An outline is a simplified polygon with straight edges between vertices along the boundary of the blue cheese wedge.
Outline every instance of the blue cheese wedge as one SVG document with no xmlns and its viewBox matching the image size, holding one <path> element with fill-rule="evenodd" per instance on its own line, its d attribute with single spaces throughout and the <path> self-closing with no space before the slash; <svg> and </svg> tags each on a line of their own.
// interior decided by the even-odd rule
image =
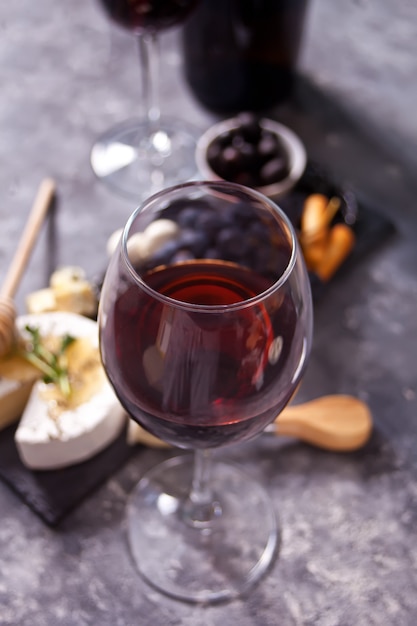
<svg viewBox="0 0 417 626">
<path fill-rule="evenodd" d="M 70 396 L 65 396 L 56 384 L 39 381 L 35 383 L 15 434 L 15 441 L 20 458 L 27 467 L 35 470 L 56 469 L 66 467 L 87 460 L 109 445 L 120 433 L 126 422 L 126 415 L 107 380 L 100 359 L 98 347 L 98 323 L 77 314 L 60 312 L 38 314 L 19 317 L 19 325 L 23 328 L 28 325 L 38 328 L 46 344 L 59 340 L 68 333 L 77 339 L 66 350 L 71 391 Z"/>
</svg>

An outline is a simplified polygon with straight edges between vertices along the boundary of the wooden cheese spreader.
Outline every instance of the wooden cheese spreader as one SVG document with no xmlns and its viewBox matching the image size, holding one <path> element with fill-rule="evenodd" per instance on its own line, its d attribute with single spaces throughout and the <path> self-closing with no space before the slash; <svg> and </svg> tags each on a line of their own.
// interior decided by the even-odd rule
<svg viewBox="0 0 417 626">
<path fill-rule="evenodd" d="M 362 401 L 350 395 L 328 395 L 300 404 L 292 404 L 286 407 L 276 419 L 264 430 L 276 435 L 294 437 L 310 444 L 326 450 L 345 452 L 357 450 L 367 442 L 372 432 L 372 417 L 368 406 Z M 140 443 L 152 447 L 168 447 L 169 445 L 146 431 L 134 421 L 129 421 L 128 440 L 130 444 Z"/>
</svg>

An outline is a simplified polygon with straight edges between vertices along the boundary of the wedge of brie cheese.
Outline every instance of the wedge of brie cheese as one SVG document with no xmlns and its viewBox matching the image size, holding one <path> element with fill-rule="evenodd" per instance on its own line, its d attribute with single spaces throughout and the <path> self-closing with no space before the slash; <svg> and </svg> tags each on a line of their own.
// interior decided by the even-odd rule
<svg viewBox="0 0 417 626">
<path fill-rule="evenodd" d="M 69 334 L 77 339 L 66 350 L 71 391 L 70 396 L 64 396 L 55 383 L 46 383 L 39 381 L 35 383 L 15 434 L 15 442 L 22 462 L 29 468 L 39 470 L 61 468 L 81 462 L 90 458 L 106 447 L 118 436 L 126 422 L 126 415 L 107 380 L 100 359 L 98 347 L 98 327 L 96 322 L 77 314 L 60 312 L 21 316 L 18 321 L 21 330 L 27 325 L 38 328 L 46 342 Z"/>
</svg>

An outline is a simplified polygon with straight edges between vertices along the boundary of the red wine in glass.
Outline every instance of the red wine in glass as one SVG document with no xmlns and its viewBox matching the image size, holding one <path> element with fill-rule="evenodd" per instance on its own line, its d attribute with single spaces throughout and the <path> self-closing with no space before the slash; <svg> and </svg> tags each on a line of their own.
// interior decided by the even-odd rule
<svg viewBox="0 0 417 626">
<path fill-rule="evenodd" d="M 284 386 L 278 374 L 288 366 L 287 360 L 300 358 L 294 351 L 293 341 L 296 323 L 296 312 L 290 298 L 285 296 L 279 307 L 269 312 L 263 304 L 228 316 L 221 312 L 196 319 L 187 311 L 176 311 L 175 315 L 164 314 L 164 304 L 143 292 L 139 296 L 135 287 L 130 287 L 119 296 L 103 334 L 103 341 L 109 345 L 112 339 L 105 334 L 113 332 L 117 347 L 111 358 L 118 361 L 108 367 L 119 397 L 133 418 L 155 435 L 179 447 L 215 447 L 251 438 L 276 417 L 295 390 L 295 383 Z M 180 263 L 151 272 L 143 278 L 152 289 L 173 299 L 192 304 L 228 306 L 254 297 L 269 287 L 269 281 L 261 275 L 232 263 L 206 260 Z"/>
<path fill-rule="evenodd" d="M 135 110 L 129 119 L 111 128 L 96 140 L 92 148 L 90 159 L 94 173 L 116 193 L 137 202 L 166 187 L 195 177 L 197 169 L 194 156 L 196 143 L 199 132 L 188 121 L 162 115 L 159 100 L 159 33 L 183 22 L 195 6 L 198 0 L 98 0 L 113 23 L 130 32 L 137 40 L 141 73 L 142 96 L 145 113 L 142 120 L 135 118 Z"/>
<path fill-rule="evenodd" d="M 100 0 L 110 18 L 126 29 L 134 31 L 151 30 L 164 30 L 171 27 L 184 20 L 197 2 L 197 0 L 167 0 L 163 1 L 159 0 Z"/>
</svg>

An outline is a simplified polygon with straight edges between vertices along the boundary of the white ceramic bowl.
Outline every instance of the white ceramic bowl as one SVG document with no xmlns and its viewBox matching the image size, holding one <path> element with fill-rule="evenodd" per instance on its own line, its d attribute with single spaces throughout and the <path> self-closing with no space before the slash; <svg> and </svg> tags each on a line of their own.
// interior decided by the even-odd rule
<svg viewBox="0 0 417 626">
<path fill-rule="evenodd" d="M 305 170 L 307 159 L 305 147 L 299 137 L 290 129 L 281 123 L 265 118 L 261 118 L 258 120 L 261 127 L 275 134 L 278 138 L 282 146 L 287 153 L 289 169 L 288 175 L 284 178 L 276 182 L 264 186 L 256 187 L 256 189 L 272 199 L 278 198 L 289 192 L 299 180 Z M 239 118 L 235 117 L 220 122 L 213 125 L 202 135 L 198 141 L 196 151 L 196 162 L 201 177 L 206 180 L 224 180 L 218 173 L 214 171 L 208 162 L 207 157 L 207 151 L 212 142 L 220 135 L 232 130 L 239 128 Z"/>
</svg>

